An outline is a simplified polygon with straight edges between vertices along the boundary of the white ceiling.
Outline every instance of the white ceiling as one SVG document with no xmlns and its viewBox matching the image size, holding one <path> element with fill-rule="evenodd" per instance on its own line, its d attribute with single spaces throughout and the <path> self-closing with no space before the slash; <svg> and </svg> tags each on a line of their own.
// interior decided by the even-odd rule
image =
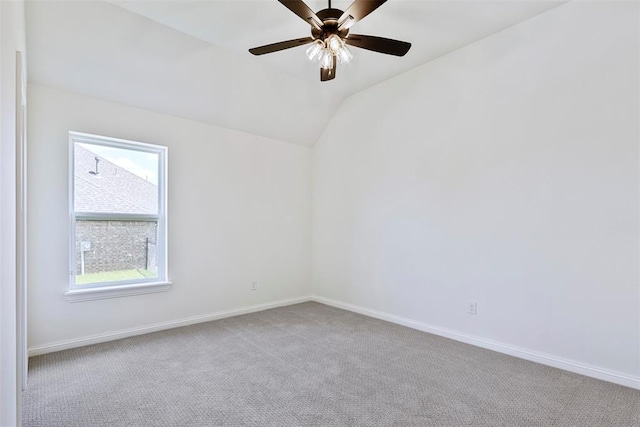
<svg viewBox="0 0 640 427">
<path fill-rule="evenodd" d="M 424 0 L 391 0 L 351 28 L 352 33 L 375 35 L 412 42 L 412 48 L 406 56 L 401 58 L 353 48 L 354 58 L 350 64 L 338 67 L 336 80 L 320 83 L 318 65 L 306 60 L 304 46 L 257 57 L 248 53 L 248 48 L 309 35 L 309 26 L 275 0 L 179 1 L 128 1 L 114 0 L 110 3 L 99 1 L 73 2 L 41 1 L 27 2 L 27 32 L 30 81 L 123 103 L 307 146 L 313 145 L 345 97 L 557 6 L 560 2 L 533 0 L 488 1 Z M 308 0 L 307 4 L 314 10 L 326 8 L 326 1 Z M 352 0 L 334 0 L 331 6 L 345 10 Z"/>
</svg>

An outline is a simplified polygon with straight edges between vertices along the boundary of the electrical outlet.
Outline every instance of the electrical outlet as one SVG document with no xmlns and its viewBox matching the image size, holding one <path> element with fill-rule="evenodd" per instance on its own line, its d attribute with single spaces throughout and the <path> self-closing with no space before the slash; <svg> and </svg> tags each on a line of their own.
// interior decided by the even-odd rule
<svg viewBox="0 0 640 427">
<path fill-rule="evenodd" d="M 254 291 L 257 290 L 258 284 L 258 282 L 256 281 L 252 281 L 254 282 L 251 282 L 250 290 Z"/>
<path fill-rule="evenodd" d="M 469 314 L 476 315 L 477 313 L 477 302 L 469 302 L 467 308 L 467 313 Z"/>
</svg>

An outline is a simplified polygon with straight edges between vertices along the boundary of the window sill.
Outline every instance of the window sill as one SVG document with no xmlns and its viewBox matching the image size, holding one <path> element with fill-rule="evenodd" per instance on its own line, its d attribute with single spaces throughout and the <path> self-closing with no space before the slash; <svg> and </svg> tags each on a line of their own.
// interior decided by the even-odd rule
<svg viewBox="0 0 640 427">
<path fill-rule="evenodd" d="M 64 293 L 65 297 L 68 302 L 78 302 L 121 297 L 160 292 L 166 292 L 171 288 L 172 282 L 164 281 L 166 282 L 158 282 L 111 286 L 105 287 L 69 290 Z"/>
</svg>

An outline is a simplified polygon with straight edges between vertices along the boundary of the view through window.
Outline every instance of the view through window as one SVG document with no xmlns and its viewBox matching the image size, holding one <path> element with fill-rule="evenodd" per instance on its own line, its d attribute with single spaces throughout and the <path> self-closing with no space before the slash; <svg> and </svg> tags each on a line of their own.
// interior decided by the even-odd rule
<svg viewBox="0 0 640 427">
<path fill-rule="evenodd" d="M 78 288 L 148 282 L 155 282 L 165 279 L 164 211 L 164 166 L 165 148 L 157 146 L 72 133 L 73 155 L 73 198 L 74 258 L 72 287 Z"/>
</svg>

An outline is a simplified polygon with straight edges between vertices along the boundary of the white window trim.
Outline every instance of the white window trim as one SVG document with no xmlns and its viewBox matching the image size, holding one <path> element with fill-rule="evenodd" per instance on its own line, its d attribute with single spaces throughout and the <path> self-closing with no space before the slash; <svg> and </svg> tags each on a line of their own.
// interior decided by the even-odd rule
<svg viewBox="0 0 640 427">
<path fill-rule="evenodd" d="M 168 148 L 150 144 L 71 131 L 69 135 L 69 206 L 70 224 L 69 247 L 69 276 L 68 289 L 65 293 L 65 298 L 70 302 L 76 302 L 168 291 L 172 284 L 168 279 L 167 252 L 167 210 L 166 206 L 167 172 L 167 156 Z M 92 213 L 86 212 L 76 213 L 74 204 L 75 154 L 74 148 L 76 143 L 85 143 L 127 149 L 133 149 L 158 155 L 158 215 L 118 214 Z M 114 219 L 147 221 L 152 220 L 158 222 L 158 242 L 162 242 L 157 249 L 158 277 L 152 278 L 98 283 L 86 285 L 75 285 L 76 269 L 76 221 L 78 219 Z"/>
<path fill-rule="evenodd" d="M 160 292 L 166 292 L 171 288 L 172 282 L 166 281 L 157 282 L 122 285 L 112 285 L 101 287 L 95 287 L 83 289 L 71 289 L 65 292 L 65 299 L 69 302 L 78 302 L 137 295 Z"/>
</svg>

